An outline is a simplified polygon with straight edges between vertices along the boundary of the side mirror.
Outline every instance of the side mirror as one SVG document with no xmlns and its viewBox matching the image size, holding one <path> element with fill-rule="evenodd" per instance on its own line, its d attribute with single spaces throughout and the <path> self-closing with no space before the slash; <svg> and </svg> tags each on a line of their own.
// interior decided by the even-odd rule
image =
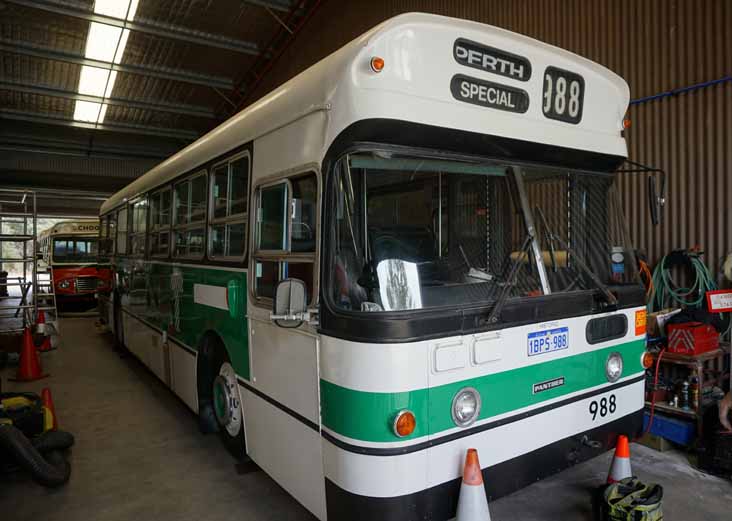
<svg viewBox="0 0 732 521">
<path fill-rule="evenodd" d="M 659 178 L 660 180 L 657 187 L 656 177 L 651 174 L 648 178 L 648 201 L 651 221 L 653 225 L 658 225 L 661 221 L 663 208 L 665 204 L 665 173 L 661 172 Z"/>
<path fill-rule="evenodd" d="M 305 283 L 301 280 L 297 279 L 286 279 L 278 283 L 275 292 L 273 307 L 273 312 L 270 317 L 278 326 L 288 328 L 295 328 L 300 326 L 303 321 L 309 320 L 309 314 L 307 310 L 307 291 Z"/>
</svg>

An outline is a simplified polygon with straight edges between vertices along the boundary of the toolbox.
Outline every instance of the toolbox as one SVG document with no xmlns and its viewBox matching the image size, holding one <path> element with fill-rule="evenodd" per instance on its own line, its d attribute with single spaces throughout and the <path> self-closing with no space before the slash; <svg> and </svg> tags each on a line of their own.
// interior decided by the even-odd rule
<svg viewBox="0 0 732 521">
<path fill-rule="evenodd" d="M 668 351 L 674 353 L 694 356 L 717 349 L 719 346 L 719 334 L 715 328 L 710 325 L 699 322 L 684 322 L 686 323 L 670 324 L 667 325 L 668 344 Z"/>
</svg>

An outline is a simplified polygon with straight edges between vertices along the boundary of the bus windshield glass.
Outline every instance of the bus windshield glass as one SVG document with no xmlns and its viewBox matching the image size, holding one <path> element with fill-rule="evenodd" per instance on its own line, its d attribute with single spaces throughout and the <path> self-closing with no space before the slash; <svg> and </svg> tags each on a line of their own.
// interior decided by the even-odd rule
<svg viewBox="0 0 732 521">
<path fill-rule="evenodd" d="M 370 312 L 491 304 L 500 298 L 530 297 L 553 293 L 591 290 L 609 293 L 608 287 L 639 283 L 633 251 L 629 244 L 613 175 L 525 165 L 410 156 L 377 151 L 352 154 L 341 158 L 336 166 L 329 262 L 332 266 L 328 292 L 340 309 Z"/>
<path fill-rule="evenodd" d="M 97 261 L 97 238 L 83 237 L 68 237 L 66 238 L 61 237 L 53 239 L 53 261 L 57 263 L 67 263 L 71 262 L 78 263 L 93 263 Z"/>
</svg>

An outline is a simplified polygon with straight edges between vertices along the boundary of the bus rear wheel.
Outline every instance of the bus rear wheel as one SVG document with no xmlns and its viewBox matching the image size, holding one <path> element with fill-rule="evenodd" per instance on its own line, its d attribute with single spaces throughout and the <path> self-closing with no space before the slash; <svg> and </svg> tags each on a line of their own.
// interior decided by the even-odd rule
<svg viewBox="0 0 732 521">
<path fill-rule="evenodd" d="M 218 372 L 212 383 L 212 403 L 220 437 L 227 450 L 239 461 L 247 460 L 241 400 L 235 371 L 228 360 L 223 360 L 219 365 Z"/>
</svg>

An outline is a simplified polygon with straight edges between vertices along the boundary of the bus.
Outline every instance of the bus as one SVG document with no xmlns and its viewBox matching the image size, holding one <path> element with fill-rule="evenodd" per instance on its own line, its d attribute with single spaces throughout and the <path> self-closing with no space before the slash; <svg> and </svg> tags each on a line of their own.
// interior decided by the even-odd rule
<svg viewBox="0 0 732 521">
<path fill-rule="evenodd" d="M 76 221 L 62 221 L 55 224 L 40 234 L 38 239 L 39 253 L 45 262 L 51 269 L 54 291 L 59 305 L 76 301 L 94 301 L 97 292 L 109 292 L 111 288 L 111 270 L 99 268 L 97 264 L 97 251 L 99 228 L 99 220 L 78 220 Z"/>
<path fill-rule="evenodd" d="M 135 355 L 197 415 L 202 430 L 217 433 L 235 457 L 251 459 L 319 519 L 440 520 L 454 517 L 466 448 L 478 448 L 489 497 L 498 497 L 612 448 L 618 435 L 640 433 L 644 403 L 645 299 L 616 183 L 616 171 L 628 155 L 622 128 L 630 97 L 627 83 L 606 68 L 574 54 L 506 30 L 470 21 L 417 13 L 390 18 L 300 74 L 155 167 L 109 198 L 100 208 L 102 255 L 110 259 L 116 284 L 104 308 L 117 342 Z"/>
</svg>

